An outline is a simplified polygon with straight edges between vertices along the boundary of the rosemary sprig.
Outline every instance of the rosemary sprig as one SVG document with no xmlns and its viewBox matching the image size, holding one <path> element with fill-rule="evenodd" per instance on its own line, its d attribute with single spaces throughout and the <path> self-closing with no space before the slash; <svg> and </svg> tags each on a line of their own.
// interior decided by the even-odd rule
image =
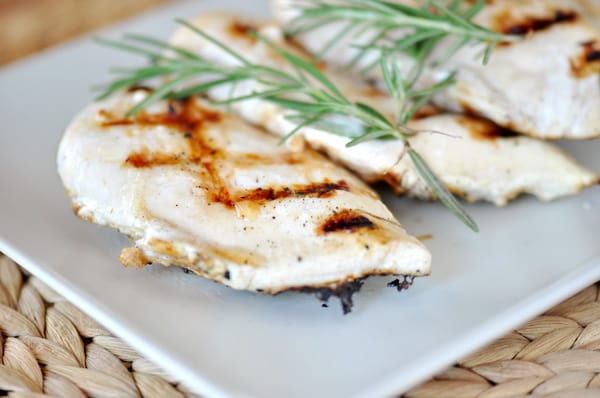
<svg viewBox="0 0 600 398">
<path fill-rule="evenodd" d="M 157 64 L 130 70 L 120 70 L 121 77 L 106 87 L 99 99 L 104 98 L 121 89 L 157 77 L 168 77 L 169 79 L 128 112 L 128 116 L 134 115 L 152 102 L 167 98 L 178 98 L 205 92 L 211 88 L 225 85 L 234 87 L 237 83 L 247 80 L 254 80 L 261 86 L 252 92 L 236 95 L 231 89 L 231 97 L 218 103 L 227 104 L 258 98 L 272 102 L 289 111 L 288 118 L 296 123 L 296 127 L 288 136 L 309 125 L 331 133 L 343 135 L 349 138 L 348 147 L 373 139 L 398 139 L 404 142 L 408 153 L 422 179 L 440 201 L 472 230 L 478 231 L 477 225 L 435 175 L 421 157 L 411 148 L 407 138 L 416 133 L 405 126 L 406 115 L 416 111 L 416 104 L 426 100 L 431 94 L 432 90 L 408 92 L 397 88 L 401 77 L 395 63 L 389 58 L 382 58 L 381 64 L 386 76 L 385 81 L 397 102 L 398 113 L 393 120 L 366 104 L 350 101 L 330 79 L 309 62 L 291 53 L 258 35 L 256 37 L 282 56 L 289 64 L 291 72 L 252 62 L 223 43 L 183 20 L 176 21 L 220 48 L 238 61 L 236 66 L 217 65 L 197 55 L 158 40 L 142 36 L 128 35 L 122 41 L 98 40 L 102 44 L 129 52 L 150 56 Z M 445 84 L 452 82 L 448 78 Z"/>
<path fill-rule="evenodd" d="M 483 62 L 486 63 L 492 50 L 498 43 L 517 41 L 519 37 L 500 34 L 475 24 L 471 20 L 485 5 L 485 0 L 479 0 L 468 4 L 463 0 L 426 0 L 416 1 L 421 7 L 414 7 L 387 0 L 337 0 L 333 2 L 325 0 L 298 0 L 292 4 L 299 10 L 299 15 L 292 20 L 287 28 L 287 34 L 294 36 L 332 24 L 341 24 L 338 32 L 325 42 L 316 58 L 321 57 L 343 39 L 349 37 L 355 43 L 368 34 L 368 43 L 360 45 L 360 50 L 347 66 L 352 67 L 372 48 L 381 47 L 408 55 L 416 61 L 416 66 L 407 80 L 409 85 L 417 80 L 426 62 L 431 65 L 439 65 L 448 59 L 464 46 L 471 43 L 484 43 Z M 440 40 L 449 37 L 453 39 L 442 56 L 434 60 L 427 60 Z M 377 65 L 372 64 L 362 69 L 365 74 Z"/>
<path fill-rule="evenodd" d="M 467 44 L 484 44 L 483 63 L 488 61 L 491 51 L 498 43 L 518 40 L 518 37 L 500 34 L 475 24 L 471 20 L 485 5 L 485 0 L 478 0 L 468 4 L 463 0 L 414 0 L 421 7 L 415 7 L 386 0 L 297 0 L 290 5 L 300 12 L 287 26 L 287 34 L 292 36 L 301 34 L 333 24 L 337 30 L 316 55 L 317 60 L 323 57 L 343 39 L 358 51 L 344 66 L 353 70 L 360 61 L 367 57 L 367 52 L 375 50 L 379 54 L 374 61 L 368 60 L 359 69 L 364 76 L 378 66 L 387 91 L 395 99 L 397 106 L 397 120 L 404 125 L 414 116 L 415 112 L 427 102 L 433 94 L 453 84 L 456 71 L 449 73 L 446 78 L 428 87 L 419 81 L 425 70 L 443 64 Z M 433 52 L 444 38 L 445 48 L 440 55 L 433 57 Z M 397 54 L 403 54 L 405 58 L 399 58 Z"/>
</svg>

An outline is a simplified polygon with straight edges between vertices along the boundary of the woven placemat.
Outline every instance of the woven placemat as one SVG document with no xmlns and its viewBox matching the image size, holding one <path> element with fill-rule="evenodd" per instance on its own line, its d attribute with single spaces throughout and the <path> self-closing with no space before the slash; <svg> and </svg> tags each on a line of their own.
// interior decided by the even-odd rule
<svg viewBox="0 0 600 398">
<path fill-rule="evenodd" d="M 540 316 L 474 354 L 427 382 L 406 394 L 407 398 L 424 398 L 467 397 L 490 398 L 527 396 L 554 397 L 600 397 L 600 317 L 599 284 L 594 284 Z"/>
<path fill-rule="evenodd" d="M 0 253 L 0 390 L 12 397 L 195 397 L 194 393 L 159 367 L 140 355 L 35 277 L 30 275 L 10 259 Z M 600 397 L 600 317 L 599 284 L 586 289 L 547 312 L 467 358 L 429 381 L 407 393 L 406 398 L 460 398 L 475 397 L 488 398 L 525 396 L 529 395 L 555 397 Z"/>
<path fill-rule="evenodd" d="M 10 259 L 0 253 L 0 395 L 18 398 L 65 397 L 149 397 L 198 397 L 177 380 L 153 363 L 143 357 L 34 276 L 30 275 Z"/>
<path fill-rule="evenodd" d="M 170 0 L 24 0 L 0 0 L 0 65 L 9 62 L 64 41 L 123 18 L 133 15 L 154 6 L 170 1 Z"/>
</svg>

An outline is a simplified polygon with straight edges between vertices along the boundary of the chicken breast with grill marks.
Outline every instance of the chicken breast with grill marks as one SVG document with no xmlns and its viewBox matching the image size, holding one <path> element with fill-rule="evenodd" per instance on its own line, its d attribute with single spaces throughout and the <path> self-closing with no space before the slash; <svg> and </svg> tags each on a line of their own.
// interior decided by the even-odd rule
<svg viewBox="0 0 600 398">
<path fill-rule="evenodd" d="M 531 193 L 544 200 L 548 200 L 574 193 L 598 180 L 598 176 L 579 165 L 555 146 L 525 137 L 504 137 L 506 131 L 484 120 L 472 117 L 444 114 L 438 114 L 411 121 L 409 126 L 423 132 L 409 139 L 410 143 L 423 156 L 443 182 L 453 191 L 470 200 L 486 200 L 501 206 L 522 192 Z M 350 148 L 346 147 L 349 138 L 334 135 L 309 126 L 299 130 L 297 139 L 302 138 L 311 146 L 327 153 L 334 159 L 360 174 L 367 181 L 386 180 L 396 191 L 423 198 L 431 198 L 432 194 L 420 177 L 408 157 L 404 157 L 405 145 L 400 141 L 369 141 Z M 256 40 L 248 34 L 248 30 L 256 29 L 283 47 L 302 56 L 302 50 L 283 40 L 281 29 L 273 25 L 266 25 L 261 28 L 254 22 L 223 14 L 206 14 L 192 21 L 196 26 L 223 42 L 252 61 L 284 70 L 290 70 L 290 66 L 265 44 Z M 272 103 L 258 99 L 231 104 L 232 108 L 250 122 L 263 126 L 277 135 L 284 136 L 294 128 L 295 124 L 285 117 L 288 113 Z M 361 83 L 359 78 L 339 72 L 330 73 L 323 67 L 324 73 L 352 100 L 368 104 L 385 114 L 393 114 L 394 103 L 389 96 L 366 84 Z M 174 36 L 170 43 L 195 52 L 211 61 L 226 65 L 233 65 L 238 61 L 187 29 L 181 29 Z M 229 85 L 210 90 L 209 95 L 218 100 L 259 91 L 261 87 L 253 80 L 237 83 L 234 93 Z M 448 135 L 432 133 L 442 131 Z"/>
<path fill-rule="evenodd" d="M 581 1 L 567 0 L 496 0 L 488 3 L 474 19 L 475 23 L 498 32 L 519 36 L 519 42 L 497 46 L 488 64 L 484 66 L 481 61 L 481 46 L 466 46 L 439 67 L 425 70 L 420 80 L 421 85 L 428 86 L 444 78 L 453 70 L 457 70 L 456 83 L 433 97 L 438 106 L 454 111 L 465 111 L 483 116 L 506 128 L 534 137 L 549 139 L 580 139 L 600 137 L 600 91 L 598 77 L 600 70 L 600 31 L 587 18 Z M 307 48 L 316 53 L 343 28 L 344 24 L 330 24 L 295 38 Z M 358 52 L 353 37 L 338 42 L 323 58 L 338 65 L 346 65 Z M 293 0 L 273 0 L 273 9 L 279 20 L 286 26 L 298 13 Z M 369 64 L 379 54 L 374 50 L 357 64 L 359 68 Z M 432 57 L 439 57 L 452 42 L 447 40 L 440 43 Z M 413 63 L 408 57 L 399 56 L 399 61 L 407 71 Z M 371 78 L 380 79 L 379 70 L 374 70 Z M 367 42 L 370 38 L 368 32 L 360 40 Z M 414 1 L 398 1 L 412 6 Z"/>
<path fill-rule="evenodd" d="M 293 152 L 278 144 L 278 139 L 218 110 L 195 98 L 174 102 L 159 102 L 132 118 L 125 118 L 125 113 L 148 94 L 143 90 L 135 90 L 88 106 L 66 130 L 58 151 L 58 169 L 77 215 L 86 220 L 119 230 L 132 240 L 134 247 L 123 250 L 120 260 L 126 265 L 143 266 L 149 262 L 180 266 L 230 287 L 274 294 L 288 290 L 298 290 L 339 295 L 347 312 L 352 291 L 360 287 L 361 279 L 371 275 L 421 276 L 430 273 L 430 254 L 418 240 L 408 235 L 375 193 L 359 179 L 314 151 Z"/>
</svg>

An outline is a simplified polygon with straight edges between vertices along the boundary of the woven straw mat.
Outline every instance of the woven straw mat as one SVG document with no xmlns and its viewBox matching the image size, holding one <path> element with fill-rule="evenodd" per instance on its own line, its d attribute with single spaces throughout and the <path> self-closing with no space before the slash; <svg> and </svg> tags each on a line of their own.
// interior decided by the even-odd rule
<svg viewBox="0 0 600 398">
<path fill-rule="evenodd" d="M 140 355 L 35 277 L 30 275 L 10 259 L 0 253 L 0 395 L 18 398 L 58 397 L 63 398 L 78 397 L 198 397 L 160 368 Z"/>
<path fill-rule="evenodd" d="M 136 352 L 35 277 L 30 275 L 10 259 L 0 253 L 0 395 L 4 392 L 10 397 L 191 397 L 197 396 L 168 374 Z M 484 398 L 529 396 L 550 397 L 600 397 L 600 303 L 598 295 L 600 285 L 596 284 L 586 289 L 547 312 L 474 354 L 427 382 L 405 394 L 407 398 L 456 398 L 477 397 Z"/>
<path fill-rule="evenodd" d="M 133 15 L 151 7 L 170 1 L 167 0 L 0 0 L 0 65 L 14 60 L 100 27 L 120 19 Z"/>
</svg>

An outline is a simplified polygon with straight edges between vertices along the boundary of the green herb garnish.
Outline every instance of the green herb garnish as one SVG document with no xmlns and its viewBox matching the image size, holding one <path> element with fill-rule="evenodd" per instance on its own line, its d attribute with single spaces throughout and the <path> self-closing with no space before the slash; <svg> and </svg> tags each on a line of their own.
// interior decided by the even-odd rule
<svg viewBox="0 0 600 398">
<path fill-rule="evenodd" d="M 240 96 L 233 95 L 219 104 L 228 104 L 258 98 L 272 102 L 289 111 L 288 118 L 296 123 L 296 128 L 288 134 L 287 138 L 307 125 L 335 134 L 347 136 L 349 146 L 376 139 L 396 139 L 404 142 L 408 154 L 421 178 L 440 201 L 445 206 L 473 231 L 478 231 L 478 227 L 456 199 L 439 180 L 419 154 L 411 147 L 407 139 L 416 133 L 405 125 L 415 113 L 434 93 L 455 82 L 453 75 L 428 88 L 415 89 L 415 83 L 427 57 L 440 39 L 451 33 L 461 38 L 461 46 L 475 40 L 486 43 L 486 54 L 497 42 L 504 41 L 506 37 L 473 25 L 469 20 L 481 7 L 480 2 L 459 13 L 462 1 L 453 1 L 447 8 L 436 1 L 428 1 L 429 8 L 415 8 L 378 0 L 344 0 L 331 5 L 321 1 L 307 1 L 313 8 L 305 8 L 297 22 L 315 21 L 311 26 L 302 25 L 295 33 L 312 29 L 334 20 L 347 18 L 351 21 L 363 21 L 362 29 L 379 28 L 381 42 L 373 43 L 381 52 L 378 64 L 386 87 L 396 104 L 396 113 L 391 119 L 367 104 L 350 101 L 330 79 L 311 62 L 297 56 L 257 34 L 256 38 L 269 46 L 286 60 L 290 67 L 290 72 L 253 62 L 200 29 L 183 20 L 176 21 L 220 48 L 238 61 L 237 65 L 229 66 L 218 65 L 182 48 L 176 47 L 157 39 L 136 35 L 126 35 L 122 41 L 98 39 L 101 44 L 149 57 L 155 64 L 138 68 L 115 70 L 121 76 L 105 88 L 99 99 L 107 97 L 116 91 L 158 77 L 169 77 L 159 87 L 127 113 L 132 116 L 153 102 L 161 99 L 180 98 L 205 92 L 212 88 L 225 85 L 233 87 L 242 81 L 253 80 L 259 83 L 256 91 Z M 403 77 L 394 55 L 398 50 L 415 54 L 417 60 L 423 61 L 408 79 Z M 394 41 L 385 36 L 393 30 L 408 27 L 414 29 L 413 34 Z M 459 46 L 452 46 L 452 51 L 457 51 Z M 344 34 L 350 34 L 352 30 L 346 29 Z"/>
</svg>

